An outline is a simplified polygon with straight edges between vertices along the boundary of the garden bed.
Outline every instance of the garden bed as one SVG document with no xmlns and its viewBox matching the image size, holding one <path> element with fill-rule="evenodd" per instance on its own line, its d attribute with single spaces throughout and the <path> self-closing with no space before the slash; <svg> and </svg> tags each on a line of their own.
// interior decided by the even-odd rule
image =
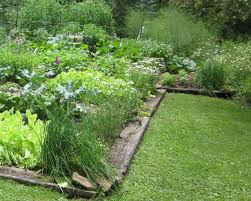
<svg viewBox="0 0 251 201">
<path fill-rule="evenodd" d="M 105 186 L 105 191 L 107 191 L 118 182 L 120 182 L 124 177 L 128 170 L 133 157 L 137 150 L 143 137 L 152 116 L 158 107 L 161 101 L 166 94 L 166 90 L 160 88 L 153 97 L 148 99 L 144 103 L 144 107 L 148 108 L 149 112 L 149 117 L 140 117 L 135 121 L 128 124 L 122 131 L 112 147 L 111 156 L 110 162 L 115 166 L 116 170 L 115 183 L 108 182 L 109 187 Z M 89 191 L 71 186 L 68 187 L 62 184 L 59 184 L 48 181 L 48 176 L 44 175 L 39 171 L 37 172 L 15 167 L 0 166 L 0 178 L 5 179 L 10 179 L 18 182 L 29 185 L 36 185 L 52 189 L 69 194 L 70 197 L 81 197 L 89 199 L 95 196 L 98 193 L 94 191 Z"/>
</svg>

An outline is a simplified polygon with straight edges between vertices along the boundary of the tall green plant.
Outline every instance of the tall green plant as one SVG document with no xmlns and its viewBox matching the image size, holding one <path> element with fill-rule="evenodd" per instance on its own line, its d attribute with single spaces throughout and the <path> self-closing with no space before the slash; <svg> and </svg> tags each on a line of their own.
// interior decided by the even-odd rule
<svg viewBox="0 0 251 201">
<path fill-rule="evenodd" d="M 149 17 L 147 11 L 143 10 L 139 10 L 133 9 L 131 8 L 126 16 L 125 21 L 126 25 L 125 30 L 128 36 L 132 38 L 136 38 L 142 34 L 142 28 L 145 24 L 145 22 Z"/>
<path fill-rule="evenodd" d="M 57 107 L 48 113 L 50 121 L 46 128 L 45 138 L 42 147 L 42 162 L 43 166 L 50 175 L 57 176 L 71 176 L 73 172 L 77 172 L 82 175 L 88 177 L 91 181 L 95 181 L 99 177 L 105 177 L 112 178 L 112 168 L 106 161 L 105 151 L 104 147 L 99 140 L 92 135 L 92 131 L 81 127 L 81 124 L 79 125 L 75 122 L 73 113 L 71 109 L 69 108 L 65 110 L 59 107 Z"/>
<path fill-rule="evenodd" d="M 114 23 L 113 18 L 112 11 L 105 1 L 101 0 L 86 0 L 83 2 L 75 3 L 69 4 L 71 5 L 65 7 L 65 12 L 64 19 L 69 22 L 76 22 L 80 23 L 80 25 L 90 24 L 94 24 L 98 26 L 100 26 L 106 29 L 107 31 L 112 32 Z"/>
<path fill-rule="evenodd" d="M 224 86 L 226 77 L 225 74 L 225 61 L 220 57 L 214 57 L 216 58 L 212 58 L 206 61 L 203 67 L 199 70 L 198 75 L 199 80 L 201 85 L 205 88 L 210 91 L 215 90 L 220 90 Z"/>
<path fill-rule="evenodd" d="M 211 35 L 202 23 L 193 21 L 190 15 L 187 14 L 183 11 L 175 7 L 168 7 L 161 10 L 159 16 L 153 20 L 149 20 L 146 26 L 146 30 L 145 37 L 169 44 L 172 44 L 175 50 L 179 52 L 181 51 L 188 50 L 192 48 L 197 44 L 202 41 L 208 39 Z"/>
<path fill-rule="evenodd" d="M 55 0 L 27 0 L 24 5 L 21 9 L 21 27 L 24 28 L 28 28 L 32 30 L 43 27 L 50 30 L 51 29 L 55 26 L 59 25 L 63 21 L 62 17 L 63 9 L 62 5 L 57 1 Z"/>
</svg>

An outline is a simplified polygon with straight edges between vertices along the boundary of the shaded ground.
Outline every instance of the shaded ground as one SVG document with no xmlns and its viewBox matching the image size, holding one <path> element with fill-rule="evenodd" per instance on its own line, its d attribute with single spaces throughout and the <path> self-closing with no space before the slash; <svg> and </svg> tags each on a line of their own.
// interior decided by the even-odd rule
<svg viewBox="0 0 251 201">
<path fill-rule="evenodd" d="M 109 197 L 105 200 L 112 201 L 137 201 L 198 200 L 251 200 L 251 174 L 251 109 L 244 108 L 235 102 L 205 97 L 179 94 L 170 94 L 163 102 L 153 119 L 141 147 L 134 160 L 129 173 L 121 187 Z M 17 184 L 13 182 L 0 180 L 0 201 L 9 201 L 66 200 L 63 195 L 37 187 L 29 187 Z"/>
</svg>

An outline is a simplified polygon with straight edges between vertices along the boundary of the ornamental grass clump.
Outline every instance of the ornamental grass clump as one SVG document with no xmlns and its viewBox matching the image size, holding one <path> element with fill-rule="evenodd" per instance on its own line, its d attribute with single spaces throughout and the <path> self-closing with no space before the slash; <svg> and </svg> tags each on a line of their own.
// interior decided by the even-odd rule
<svg viewBox="0 0 251 201">
<path fill-rule="evenodd" d="M 225 69 L 226 69 L 225 65 L 225 61 L 220 57 L 213 57 L 205 62 L 204 66 L 199 70 L 198 75 L 198 79 L 202 87 L 209 91 L 222 89 L 225 83 L 226 77 Z"/>
<path fill-rule="evenodd" d="M 81 126 L 81 123 L 76 123 L 74 119 L 74 114 L 70 108 L 67 110 L 58 107 L 49 112 L 48 116 L 50 120 L 47 126 L 44 141 L 42 147 L 42 163 L 47 173 L 55 177 L 62 176 L 71 176 L 73 172 L 77 172 L 82 175 L 94 182 L 99 177 L 105 177 L 111 179 L 113 174 L 113 170 L 111 166 L 107 163 L 106 158 L 106 150 L 104 146 L 92 133 L 92 131 Z"/>
</svg>

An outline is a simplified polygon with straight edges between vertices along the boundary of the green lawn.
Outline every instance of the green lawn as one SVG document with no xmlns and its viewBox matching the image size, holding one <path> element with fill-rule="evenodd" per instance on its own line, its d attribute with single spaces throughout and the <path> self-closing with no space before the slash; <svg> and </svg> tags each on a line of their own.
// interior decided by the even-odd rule
<svg viewBox="0 0 251 201">
<path fill-rule="evenodd" d="M 56 192 L 44 188 L 31 186 L 27 186 L 15 183 L 16 182 L 4 180 L 0 180 L 0 200 L 3 201 L 67 201 L 66 196 Z"/>
<path fill-rule="evenodd" d="M 142 145 L 133 163 L 129 174 L 121 188 L 111 196 L 108 200 L 121 201 L 138 201 L 199 200 L 251 200 L 250 192 L 251 186 L 251 109 L 246 109 L 233 102 L 224 100 L 198 96 L 175 94 L 171 94 L 165 99 L 157 112 L 145 137 Z"/>
<path fill-rule="evenodd" d="M 129 173 L 124 182 L 119 189 L 110 196 L 105 199 L 108 201 L 138 201 L 199 200 L 251 200 L 251 133 L 251 108 L 247 109 L 232 101 L 211 98 L 199 96 L 176 94 L 171 94 L 162 102 L 161 106 L 154 117 L 146 134 L 141 147 L 134 160 Z M 11 201 L 64 200 L 65 197 L 57 193 L 36 187 L 28 187 L 5 181 L 0 181 L 0 201 Z"/>
</svg>

